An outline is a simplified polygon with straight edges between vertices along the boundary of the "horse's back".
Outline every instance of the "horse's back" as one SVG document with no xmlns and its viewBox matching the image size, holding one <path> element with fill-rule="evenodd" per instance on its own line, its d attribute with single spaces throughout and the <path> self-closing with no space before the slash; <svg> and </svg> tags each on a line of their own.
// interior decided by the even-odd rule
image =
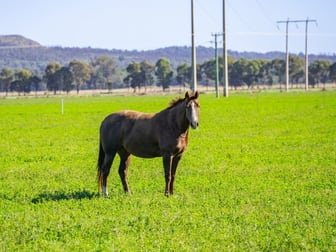
<svg viewBox="0 0 336 252">
<path fill-rule="evenodd" d="M 104 149 L 117 149 L 122 147 L 131 154 L 142 157 L 150 157 L 159 156 L 158 147 L 158 140 L 156 137 L 155 130 L 152 123 L 153 114 L 149 114 L 135 111 L 124 110 L 108 115 L 103 121 L 101 125 L 101 139 Z"/>
</svg>

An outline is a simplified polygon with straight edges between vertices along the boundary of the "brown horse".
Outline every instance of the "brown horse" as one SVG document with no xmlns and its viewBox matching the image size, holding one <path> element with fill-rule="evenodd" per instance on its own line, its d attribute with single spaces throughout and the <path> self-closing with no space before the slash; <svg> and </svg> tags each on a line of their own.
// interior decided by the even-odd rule
<svg viewBox="0 0 336 252">
<path fill-rule="evenodd" d="M 165 175 L 165 196 L 173 195 L 173 187 L 177 166 L 188 143 L 188 130 L 190 125 L 195 130 L 198 126 L 198 120 L 200 107 L 197 99 L 199 95 L 197 91 L 193 94 L 186 93 L 184 98 L 174 100 L 170 103 L 169 107 L 155 114 L 150 114 L 139 112 L 125 110 L 111 114 L 104 119 L 100 128 L 100 142 L 98 162 L 98 187 L 102 189 L 104 196 L 108 195 L 107 186 L 107 178 L 116 153 L 120 156 L 119 174 L 125 192 L 130 192 L 127 180 L 127 173 L 130 162 L 131 155 L 144 158 L 162 157 Z"/>
</svg>

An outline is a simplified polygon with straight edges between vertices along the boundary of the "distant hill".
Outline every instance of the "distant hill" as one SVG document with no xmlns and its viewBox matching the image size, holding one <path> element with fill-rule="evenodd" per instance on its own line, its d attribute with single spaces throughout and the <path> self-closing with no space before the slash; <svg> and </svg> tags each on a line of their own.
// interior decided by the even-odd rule
<svg viewBox="0 0 336 252">
<path fill-rule="evenodd" d="M 89 47 L 85 48 L 71 47 L 46 47 L 32 40 L 19 35 L 0 35 L 0 70 L 4 67 L 10 67 L 14 69 L 25 68 L 37 72 L 44 72 L 46 65 L 51 62 L 59 62 L 64 65 L 68 64 L 71 60 L 76 59 L 90 62 L 99 56 L 104 55 L 115 58 L 121 69 L 125 69 L 130 62 L 140 62 L 144 60 L 154 63 L 160 58 L 164 57 L 168 59 L 175 69 L 179 64 L 186 63 L 190 64 L 191 60 L 191 47 L 184 46 L 182 47 L 174 46 L 152 50 L 143 51 L 133 50 L 131 51 L 114 49 L 110 50 L 106 49 L 97 49 Z M 285 59 L 285 53 L 276 51 L 276 52 L 261 53 L 253 52 L 239 52 L 229 50 L 228 55 L 235 59 L 243 58 L 251 60 L 254 59 L 260 59 L 271 60 L 277 58 Z M 199 46 L 197 49 L 197 63 L 201 64 L 206 61 L 214 58 L 215 52 L 215 48 Z M 324 59 L 336 62 L 336 54 L 331 55 L 309 55 L 310 62 L 317 59 Z M 221 55 L 222 51 L 220 47 L 218 50 Z M 305 57 L 301 53 L 299 57 Z"/>
<path fill-rule="evenodd" d="M 0 35 L 0 47 L 40 47 L 41 45 L 37 42 L 30 39 L 28 39 L 20 35 Z"/>
</svg>

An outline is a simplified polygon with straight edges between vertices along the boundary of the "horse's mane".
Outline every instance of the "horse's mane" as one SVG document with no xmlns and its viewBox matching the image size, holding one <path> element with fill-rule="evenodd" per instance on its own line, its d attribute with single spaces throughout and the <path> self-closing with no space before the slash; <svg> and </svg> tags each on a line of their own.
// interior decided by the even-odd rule
<svg viewBox="0 0 336 252">
<path fill-rule="evenodd" d="M 189 100 L 192 100 L 197 99 L 198 93 L 197 96 L 193 95 L 194 96 L 190 96 L 186 94 L 186 97 L 184 98 L 179 98 L 181 97 L 176 98 L 171 101 L 170 102 L 167 108 L 168 109 L 170 109 L 178 105 L 182 102 L 188 97 Z"/>
<path fill-rule="evenodd" d="M 168 109 L 170 109 L 176 106 L 182 102 L 183 102 L 185 98 L 176 98 L 171 101 L 170 102 L 167 108 Z"/>
</svg>

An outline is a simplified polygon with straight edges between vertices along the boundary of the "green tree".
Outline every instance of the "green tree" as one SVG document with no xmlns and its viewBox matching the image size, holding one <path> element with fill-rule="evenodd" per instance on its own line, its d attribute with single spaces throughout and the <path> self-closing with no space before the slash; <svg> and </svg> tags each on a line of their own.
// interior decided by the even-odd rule
<svg viewBox="0 0 336 252">
<path fill-rule="evenodd" d="M 150 63 L 145 60 L 141 62 L 140 65 L 141 78 L 140 78 L 145 87 L 145 93 L 148 86 L 152 86 L 154 82 L 154 78 L 153 74 L 155 69 L 155 66 L 154 65 Z"/>
<path fill-rule="evenodd" d="M 58 71 L 60 71 L 62 76 L 63 82 L 63 86 L 62 90 L 66 92 L 68 94 L 74 87 L 73 83 L 74 79 L 69 67 L 63 67 Z"/>
<path fill-rule="evenodd" d="M 273 59 L 270 64 L 270 73 L 272 76 L 272 78 L 277 79 L 276 82 L 280 84 L 284 82 L 285 74 L 285 61 L 281 59 L 277 58 L 275 59 Z"/>
<path fill-rule="evenodd" d="M 299 83 L 300 79 L 302 79 L 304 76 L 304 60 L 298 56 L 290 55 L 289 58 L 289 79 L 291 83 Z"/>
<path fill-rule="evenodd" d="M 162 58 L 158 60 L 155 65 L 155 74 L 157 77 L 158 81 L 157 85 L 160 86 L 162 86 L 164 92 L 167 88 L 169 88 L 173 75 L 173 71 L 171 69 L 170 63 L 168 59 L 164 58 Z"/>
<path fill-rule="evenodd" d="M 55 72 L 54 77 L 54 79 L 53 77 L 56 86 L 57 86 L 59 90 L 63 90 L 64 91 L 68 94 L 74 87 L 73 82 L 73 77 L 72 72 L 71 72 L 69 67 L 64 66 Z"/>
<path fill-rule="evenodd" d="M 12 82 L 13 84 L 13 90 L 17 91 L 19 94 L 19 96 L 22 91 L 25 94 L 30 92 L 31 90 L 31 82 L 29 81 L 32 76 L 32 74 L 29 70 L 25 69 L 20 69 L 15 72 L 15 77 L 16 81 Z"/>
<path fill-rule="evenodd" d="M 31 86 L 34 88 L 35 92 L 35 96 L 37 93 L 37 91 L 39 87 L 40 82 L 41 84 L 42 79 L 36 75 L 35 75 L 33 76 L 29 79 L 29 80 L 31 84 Z"/>
<path fill-rule="evenodd" d="M 187 86 L 191 81 L 191 66 L 186 63 L 185 63 L 178 66 L 176 71 L 177 71 L 176 79 L 179 84 L 183 86 Z"/>
<path fill-rule="evenodd" d="M 13 80 L 10 84 L 10 90 L 11 92 L 15 91 L 18 92 L 19 97 L 20 96 L 23 89 L 24 84 L 23 83 L 21 80 Z"/>
<path fill-rule="evenodd" d="M 240 59 L 236 61 L 233 64 L 231 72 L 231 80 L 233 85 L 235 86 L 239 86 L 243 84 L 245 84 L 250 88 L 253 83 L 257 80 L 257 78 L 260 68 L 258 62 L 252 60 Z"/>
<path fill-rule="evenodd" d="M 256 78 L 256 82 L 259 84 L 264 85 L 272 85 L 273 83 L 273 79 L 271 73 L 271 62 L 267 60 L 262 60 L 258 59 L 253 61 L 258 65 L 259 71 L 257 74 Z"/>
<path fill-rule="evenodd" d="M 10 83 L 13 81 L 14 77 L 14 72 L 11 68 L 5 67 L 1 70 L 0 77 L 1 89 L 5 91 L 7 97 L 8 93 L 10 87 Z"/>
<path fill-rule="evenodd" d="M 120 76 L 118 68 L 116 61 L 112 58 L 107 56 L 101 56 L 96 59 L 96 60 L 92 62 L 92 66 L 94 70 L 94 72 L 93 77 L 95 81 L 95 85 L 107 86 L 108 88 L 108 85 L 120 81 Z"/>
<path fill-rule="evenodd" d="M 215 59 L 211 59 L 205 62 L 201 65 L 202 72 L 205 74 L 206 78 L 215 81 L 216 79 L 216 61 Z M 181 68 L 183 69 L 185 67 Z M 177 75 L 179 75 L 178 72 Z M 191 77 L 191 72 L 190 75 Z M 183 64 L 185 65 L 187 64 Z M 183 71 L 184 73 L 184 70 Z"/>
<path fill-rule="evenodd" d="M 91 66 L 85 62 L 77 60 L 74 60 L 69 63 L 70 72 L 71 71 L 73 76 L 74 82 L 76 86 L 77 94 L 79 93 L 80 86 L 82 86 L 85 82 L 89 80 L 93 71 Z"/>
<path fill-rule="evenodd" d="M 314 60 L 309 66 L 309 79 L 313 85 L 320 83 L 323 83 L 325 87 L 325 83 L 328 81 L 331 63 L 330 61 L 324 60 Z"/>
<path fill-rule="evenodd" d="M 136 88 L 138 88 L 140 89 L 142 81 L 141 70 L 141 64 L 137 62 L 132 62 L 134 63 L 131 63 L 127 66 L 126 70 L 128 74 L 124 79 L 124 83 L 125 83 L 131 86 L 134 90 L 134 92 L 136 92 Z"/>
<path fill-rule="evenodd" d="M 60 63 L 56 62 L 51 62 L 46 66 L 44 78 L 45 78 L 47 85 L 47 89 L 54 92 L 55 95 L 57 91 L 58 91 L 60 87 L 58 85 L 57 76 L 55 76 L 55 73 L 62 67 Z"/>
<path fill-rule="evenodd" d="M 336 62 L 335 62 L 330 66 L 329 71 L 329 78 L 332 82 L 336 82 Z"/>
<path fill-rule="evenodd" d="M 153 85 L 154 81 L 153 73 L 155 68 L 154 65 L 151 64 L 146 61 L 142 61 L 141 63 L 135 62 L 131 63 L 127 66 L 126 70 L 128 74 L 124 79 L 124 83 L 125 83 L 131 86 L 134 90 L 134 92 L 136 92 L 136 88 L 140 88 L 139 89 L 143 86 L 144 86 L 146 91 L 147 87 Z"/>
<path fill-rule="evenodd" d="M 202 76 L 206 75 L 205 76 L 207 80 L 208 79 L 214 81 L 216 80 L 216 62 L 215 58 L 213 58 L 203 63 L 200 68 L 200 72 L 199 70 L 198 73 L 204 74 Z M 223 85 L 223 67 L 224 61 L 223 57 L 219 57 L 218 60 L 218 70 L 219 84 L 222 83 Z M 232 57 L 229 57 L 227 58 L 228 62 L 228 72 L 229 78 L 231 81 L 232 77 L 233 63 L 235 62 Z M 232 84 L 231 82 L 230 80 L 230 84 Z M 199 81 L 199 76 L 198 79 Z"/>
</svg>

